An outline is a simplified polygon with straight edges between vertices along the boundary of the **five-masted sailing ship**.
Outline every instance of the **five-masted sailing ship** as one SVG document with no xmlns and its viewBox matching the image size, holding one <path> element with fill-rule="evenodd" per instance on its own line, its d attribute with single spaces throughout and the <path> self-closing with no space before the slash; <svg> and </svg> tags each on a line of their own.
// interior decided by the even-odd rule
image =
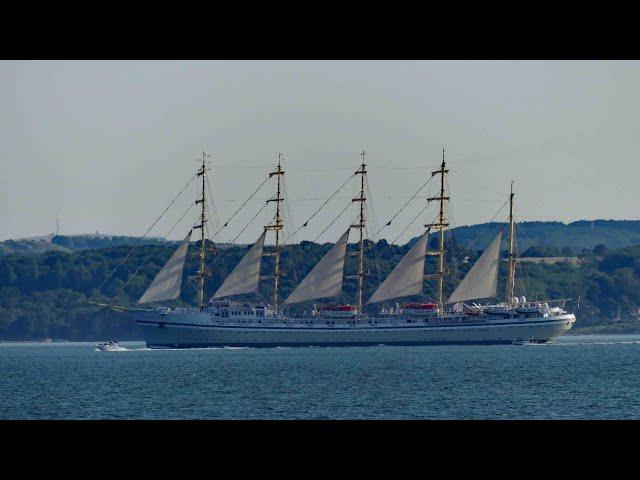
<svg viewBox="0 0 640 480">
<path fill-rule="evenodd" d="M 363 297 L 364 266 L 365 190 L 366 163 L 363 151 L 361 165 L 355 173 L 360 179 L 360 195 L 352 200 L 360 204 L 358 222 L 350 226 L 280 305 L 279 292 L 281 232 L 283 228 L 281 183 L 284 173 L 280 157 L 276 169 L 268 175 L 277 179 L 276 196 L 267 201 L 277 204 L 273 222 L 265 226 L 263 232 L 207 302 L 204 297 L 204 283 L 207 276 L 205 261 L 205 236 L 206 214 L 205 179 L 208 170 L 204 156 L 197 174 L 202 183 L 201 193 L 195 204 L 201 206 L 200 223 L 192 228 L 200 230 L 199 303 L 195 308 L 169 308 L 159 303 L 180 297 L 183 271 L 192 232 L 187 235 L 138 301 L 141 308 L 131 309 L 149 348 L 183 348 L 229 346 L 267 347 L 280 346 L 352 346 L 395 345 L 481 344 L 543 343 L 569 330 L 575 322 L 575 315 L 564 310 L 564 302 L 554 306 L 552 301 L 528 302 L 525 297 L 515 296 L 514 209 L 513 185 L 509 199 L 510 203 L 507 282 L 504 300 L 498 303 L 482 304 L 465 302 L 496 298 L 502 231 L 497 234 L 450 296 L 444 299 L 446 203 L 445 180 L 448 171 L 443 152 L 440 168 L 430 174 L 440 180 L 439 195 L 427 200 L 439 204 L 438 222 L 426 225 L 423 233 L 365 303 Z M 357 281 L 355 304 L 316 304 L 310 312 L 294 315 L 287 312 L 289 305 L 313 300 L 337 298 L 341 296 L 350 229 L 358 229 L 358 271 L 349 277 Z M 364 313 L 364 306 L 422 294 L 425 279 L 437 279 L 437 301 L 399 304 L 376 314 Z M 272 303 L 236 301 L 232 297 L 256 293 L 262 279 L 273 280 L 273 298 Z M 272 275 L 261 275 L 262 258 L 265 254 L 274 257 Z M 437 272 L 425 275 L 425 260 L 427 255 L 437 256 Z M 438 249 L 427 251 L 427 240 L 432 229 L 438 233 Z M 271 252 L 265 252 L 265 239 L 268 232 L 275 233 L 275 245 Z"/>
</svg>

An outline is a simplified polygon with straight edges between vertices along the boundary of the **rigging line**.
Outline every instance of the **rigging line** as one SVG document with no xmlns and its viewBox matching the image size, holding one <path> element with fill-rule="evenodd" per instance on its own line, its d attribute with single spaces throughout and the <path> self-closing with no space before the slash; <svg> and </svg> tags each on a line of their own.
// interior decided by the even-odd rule
<svg viewBox="0 0 640 480">
<path fill-rule="evenodd" d="M 205 239 L 207 239 L 213 243 L 212 236 L 211 236 L 213 229 L 217 228 L 219 225 L 217 210 L 211 192 L 210 184 L 207 177 L 205 180 L 208 194 L 207 201 L 205 205 L 206 215 L 208 219 L 205 225 Z"/>
<path fill-rule="evenodd" d="M 317 172 L 332 171 L 351 170 L 353 167 L 329 167 L 324 169 L 312 168 L 288 168 L 287 171 L 312 171 Z M 264 169 L 273 168 L 273 165 L 245 165 L 241 166 L 235 165 L 216 165 L 217 168 L 227 168 L 250 169 Z"/>
<path fill-rule="evenodd" d="M 324 234 L 341 216 L 346 212 L 349 207 L 351 207 L 352 203 L 348 203 L 346 206 L 323 231 L 312 240 L 312 242 L 316 242 L 316 240 Z"/>
<path fill-rule="evenodd" d="M 397 167 L 382 165 L 370 164 L 368 163 L 367 165 L 375 169 L 380 169 L 401 170 L 423 170 L 426 168 L 423 166 L 415 166 L 401 167 Z"/>
<path fill-rule="evenodd" d="M 368 200 L 365 204 L 367 219 L 365 223 L 365 231 L 368 239 L 372 241 L 372 243 L 374 239 L 371 235 L 371 230 L 369 224 L 373 226 L 378 225 L 378 219 L 376 213 L 374 209 L 374 204 L 373 199 L 376 198 L 374 194 L 371 189 L 368 177 L 368 175 L 365 175 L 365 189 L 366 199 Z"/>
<path fill-rule="evenodd" d="M 340 192 L 344 186 L 355 176 L 355 172 L 349 176 L 349 177 L 330 197 L 326 199 L 318 209 L 297 229 L 284 240 L 285 242 L 299 232 L 300 229 L 307 226 L 310 220 L 314 218 L 327 203 L 332 200 L 332 198 Z"/>
<path fill-rule="evenodd" d="M 296 168 L 290 167 L 287 171 L 312 172 L 326 172 L 350 170 L 353 168 L 351 167 L 338 167 L 316 168 Z M 227 165 L 217 164 L 215 168 L 242 169 L 265 169 L 272 168 L 272 165 Z M 371 164 L 366 164 L 375 169 L 400 170 L 424 170 L 425 166 L 392 167 L 394 166 Z"/>
<path fill-rule="evenodd" d="M 211 240 L 211 231 L 209 227 L 209 221 L 207 221 L 204 226 L 205 232 L 205 244 L 207 239 Z M 211 218 L 211 214 L 210 209 L 207 204 L 205 206 L 206 214 L 209 219 Z"/>
<path fill-rule="evenodd" d="M 231 245 L 243 232 L 248 226 L 266 207 L 268 203 L 265 203 L 262 207 L 254 216 L 245 226 L 241 232 L 232 240 L 229 242 L 220 242 L 223 243 Z M 216 266 L 218 261 L 221 257 L 221 255 L 218 255 L 213 258 L 210 263 L 211 267 Z M 255 292 L 259 295 L 262 295 L 258 292 Z M 273 218 L 274 220 L 275 218 L 275 214 Z"/>
<path fill-rule="evenodd" d="M 223 228 L 225 228 L 228 224 L 251 199 L 262 187 L 271 177 L 267 176 L 254 192 L 246 199 L 223 225 L 215 232 L 211 238 L 213 240 Z"/>
<path fill-rule="evenodd" d="M 454 249 L 454 238 L 452 230 L 456 225 L 455 208 L 455 202 L 451 202 L 448 206 L 448 222 L 450 226 L 445 233 L 445 243 L 448 247 L 445 246 L 449 253 L 449 267 L 447 270 L 450 278 L 456 278 L 459 272 L 458 263 L 456 255 L 457 252 Z M 449 183 L 449 178 L 445 177 L 445 190 L 450 198 L 459 198 L 452 193 Z M 446 292 L 447 286 L 445 281 L 444 289 Z"/>
<path fill-rule="evenodd" d="M 518 241 L 517 242 L 520 232 L 521 231 L 517 228 L 514 217 L 514 246 L 516 262 L 515 263 L 515 277 L 514 282 L 519 279 L 522 291 L 522 293 L 526 298 L 528 295 L 526 289 L 525 277 L 523 269 L 523 264 L 517 261 L 518 258 L 521 258 L 521 254 Z M 519 269 L 520 275 L 517 274 Z"/>
<path fill-rule="evenodd" d="M 282 196 L 283 200 L 282 205 L 282 218 L 284 222 L 282 233 L 283 231 L 283 238 L 284 234 L 289 232 L 289 227 L 292 223 L 292 213 L 290 205 L 289 196 L 287 186 L 287 180 L 285 180 L 286 175 L 282 177 Z M 287 235 L 282 241 L 282 247 L 286 244 L 287 240 L 293 235 Z"/>
<path fill-rule="evenodd" d="M 191 184 L 198 175 L 194 174 L 180 191 L 177 195 L 163 211 L 139 240 L 137 244 L 130 250 L 120 264 L 118 264 L 115 268 L 99 286 L 89 298 L 90 301 L 115 274 L 118 269 L 129 259 L 132 254 L 141 244 L 141 243 L 160 220 L 173 205 L 184 192 Z"/>
<path fill-rule="evenodd" d="M 129 275 L 126 282 L 120 287 L 116 293 L 116 297 L 129 285 L 131 281 L 137 274 L 141 270 L 143 266 L 147 265 L 151 257 L 160 246 L 158 244 L 140 265 L 136 269 L 133 273 Z M 179 223 L 180 223 L 191 210 L 195 205 L 195 203 L 190 203 L 188 209 L 183 213 L 179 219 L 171 228 L 167 233 L 164 238 L 168 237 Z"/>
<path fill-rule="evenodd" d="M 176 227 L 184 218 L 191 210 L 195 205 L 195 203 L 191 202 L 190 202 L 189 206 L 187 209 L 174 224 L 165 236 L 165 239 L 171 234 Z"/>
<path fill-rule="evenodd" d="M 390 226 L 392 222 L 407 206 L 418 194 L 434 177 L 430 176 L 422 185 L 396 213 L 392 217 L 385 225 L 378 230 L 372 238 L 372 240 L 376 238 L 386 227 Z"/>
<path fill-rule="evenodd" d="M 242 229 L 229 243 L 233 244 L 242 234 L 248 227 L 255 218 L 265 209 L 268 204 L 269 203 L 265 203 L 251 219 L 247 223 Z"/>
<path fill-rule="evenodd" d="M 366 192 L 367 199 L 372 199 L 366 204 L 367 208 L 369 221 L 366 222 L 365 230 L 370 241 L 369 243 L 365 243 L 365 255 L 370 252 L 367 262 L 367 274 L 373 279 L 376 284 L 380 284 L 382 278 L 381 257 L 382 253 L 379 249 L 375 248 L 375 242 L 369 227 L 370 224 L 374 226 L 378 224 L 378 219 L 374 207 L 373 198 L 381 198 L 374 195 L 371 189 L 368 176 L 365 176 Z"/>
<path fill-rule="evenodd" d="M 294 273 L 292 277 L 295 285 L 299 282 L 298 267 L 301 263 L 303 259 L 298 247 L 298 245 L 292 244 L 288 245 L 289 249 L 284 248 L 290 238 L 294 237 L 293 240 L 296 241 L 295 234 L 297 233 L 295 232 L 285 237 L 282 243 L 283 248 L 282 250 L 283 256 L 281 260 L 282 262 L 282 272 L 286 271 Z M 285 176 L 282 177 L 283 198 L 286 199 L 283 203 L 283 213 L 285 217 L 285 223 L 283 232 L 289 233 L 289 226 L 293 224 L 292 217 L 291 204 L 287 186 L 287 181 L 285 181 Z M 289 262 L 284 263 L 285 259 Z"/>
<path fill-rule="evenodd" d="M 514 296 L 518 297 L 515 293 L 518 283 L 521 287 L 522 295 L 528 296 L 526 291 L 524 279 L 525 275 L 524 274 L 523 267 L 522 263 L 516 260 L 521 257 L 521 253 L 519 247 L 518 241 L 517 240 L 521 233 L 519 230 L 516 232 L 517 228 L 516 223 L 514 217 L 514 256 L 515 260 L 514 267 Z"/>
<path fill-rule="evenodd" d="M 496 212 L 491 219 L 487 222 L 485 223 L 490 223 L 499 215 L 502 210 L 507 204 L 509 201 L 509 199 L 507 199 Z M 476 242 L 480 237 L 482 235 L 482 231 L 476 235 L 476 236 L 473 240 L 473 241 L 468 244 L 466 248 L 470 250 L 471 248 Z"/>
<path fill-rule="evenodd" d="M 209 216 L 210 222 L 207 223 L 212 223 L 212 228 L 217 228 L 219 225 L 219 218 L 218 211 L 215 204 L 214 198 L 212 194 L 212 190 L 211 183 L 209 179 L 209 176 L 205 176 L 205 181 L 207 190 L 208 200 Z"/>
<path fill-rule="evenodd" d="M 484 186 L 480 183 L 477 182 L 475 178 L 474 179 L 473 186 L 485 190 L 485 191 L 490 192 L 501 197 L 505 194 L 503 192 L 499 192 L 490 188 Z M 460 172 L 456 172 L 450 172 L 450 174 L 456 176 L 461 176 Z M 466 173 L 461 175 L 464 177 L 467 178 L 471 178 L 470 174 L 469 177 Z"/>
<path fill-rule="evenodd" d="M 519 241 L 520 236 L 525 237 L 525 241 L 529 242 L 530 247 L 535 245 L 532 238 L 527 235 L 524 230 L 520 229 L 518 226 L 514 215 L 514 247 L 516 262 L 515 261 L 516 280 L 519 280 L 522 288 L 523 295 L 527 296 L 526 286 L 525 281 L 525 273 L 527 269 L 523 263 L 516 261 L 526 252 L 521 250 L 521 244 Z M 520 276 L 517 275 L 518 270 L 520 271 Z"/>
<path fill-rule="evenodd" d="M 350 170 L 353 168 L 351 167 L 332 167 L 334 168 L 316 169 L 294 168 L 290 168 L 287 170 L 294 171 L 303 171 L 322 172 Z"/>
<path fill-rule="evenodd" d="M 217 163 L 216 168 L 233 168 L 244 169 L 271 168 L 274 166 L 272 165 L 228 165 L 218 164 Z"/>
<path fill-rule="evenodd" d="M 394 244 L 408 229 L 412 226 L 424 211 L 429 207 L 430 203 L 427 203 L 422 209 L 413 219 L 402 231 L 390 244 Z M 430 223 L 435 223 L 435 217 L 434 220 Z"/>
<path fill-rule="evenodd" d="M 296 198 L 288 197 L 291 202 L 314 201 L 323 201 L 327 199 L 324 197 L 320 197 Z M 413 197 L 407 196 L 395 196 L 387 195 L 385 196 L 379 195 L 374 198 L 381 200 L 402 200 Z M 233 203 L 242 202 L 242 199 L 221 199 L 220 201 L 229 203 Z M 351 199 L 351 196 L 336 196 L 331 198 L 331 200 L 342 200 Z M 270 197 L 259 197 L 255 199 L 265 201 Z M 421 195 L 414 198 L 428 198 L 427 195 Z M 464 198 L 468 200 L 470 198 Z"/>
</svg>

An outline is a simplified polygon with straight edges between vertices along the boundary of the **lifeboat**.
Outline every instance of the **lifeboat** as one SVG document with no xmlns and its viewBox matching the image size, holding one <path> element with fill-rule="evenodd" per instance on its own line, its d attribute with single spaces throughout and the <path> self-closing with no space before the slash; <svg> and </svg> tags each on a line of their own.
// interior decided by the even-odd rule
<svg viewBox="0 0 640 480">
<path fill-rule="evenodd" d="M 403 313 L 413 316 L 436 316 L 438 313 L 438 304 L 434 303 L 412 303 L 402 306 Z"/>
<path fill-rule="evenodd" d="M 541 313 L 542 308 L 534 306 L 529 306 L 527 307 L 516 307 L 515 310 L 518 314 L 537 314 Z"/>
<path fill-rule="evenodd" d="M 350 317 L 356 315 L 356 306 L 347 304 L 342 305 L 332 304 L 327 305 L 318 305 L 317 308 L 318 313 L 322 316 L 329 317 Z"/>
</svg>

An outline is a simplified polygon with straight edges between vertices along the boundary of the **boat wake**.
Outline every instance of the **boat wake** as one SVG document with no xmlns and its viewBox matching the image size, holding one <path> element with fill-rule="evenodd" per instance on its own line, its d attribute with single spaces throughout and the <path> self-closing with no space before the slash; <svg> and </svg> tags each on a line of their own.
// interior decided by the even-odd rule
<svg viewBox="0 0 640 480">
<path fill-rule="evenodd" d="M 191 351 L 224 350 L 239 350 L 252 349 L 252 347 L 247 347 L 243 346 L 239 347 L 229 346 L 224 346 L 222 347 L 191 347 L 181 348 L 177 347 L 157 348 L 148 348 L 134 349 L 137 351 L 141 350 L 158 351 Z"/>
<path fill-rule="evenodd" d="M 627 345 L 640 344 L 640 340 L 620 340 L 618 341 L 613 340 L 609 341 L 565 341 L 549 343 L 549 345 L 564 346 L 574 346 L 585 345 Z"/>
</svg>

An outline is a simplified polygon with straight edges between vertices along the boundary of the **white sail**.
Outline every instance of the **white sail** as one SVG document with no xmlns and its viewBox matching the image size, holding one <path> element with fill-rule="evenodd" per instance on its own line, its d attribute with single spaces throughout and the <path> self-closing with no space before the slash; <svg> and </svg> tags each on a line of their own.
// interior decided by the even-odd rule
<svg viewBox="0 0 640 480">
<path fill-rule="evenodd" d="M 423 292 L 424 274 L 424 259 L 426 255 L 426 248 L 428 232 L 425 232 L 408 252 L 374 293 L 367 302 L 367 304 L 380 302 L 395 298 L 417 294 Z"/>
<path fill-rule="evenodd" d="M 266 229 L 259 238 L 227 277 L 212 297 L 212 299 L 255 292 L 258 288 L 260 276 L 260 269 L 266 232 Z"/>
<path fill-rule="evenodd" d="M 323 257 L 305 277 L 284 302 L 286 304 L 296 303 L 313 299 L 331 297 L 339 295 L 342 289 L 344 267 L 349 231 L 349 229 Z"/>
<path fill-rule="evenodd" d="M 502 232 L 499 232 L 470 270 L 449 298 L 446 303 L 451 303 L 462 302 L 468 300 L 486 298 L 492 297 L 496 295 L 500 248 Z"/>
<path fill-rule="evenodd" d="M 183 270 L 191 235 L 190 231 L 181 244 L 171 257 L 159 272 L 137 303 L 141 304 L 158 301 L 171 300 L 178 298 L 181 291 Z"/>
</svg>

